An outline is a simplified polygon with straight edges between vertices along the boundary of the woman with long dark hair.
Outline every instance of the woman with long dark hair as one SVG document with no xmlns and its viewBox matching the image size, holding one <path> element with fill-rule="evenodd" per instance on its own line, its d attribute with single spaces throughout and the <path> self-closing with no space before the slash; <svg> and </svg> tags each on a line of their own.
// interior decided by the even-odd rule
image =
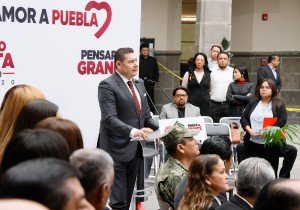
<svg viewBox="0 0 300 210">
<path fill-rule="evenodd" d="M 233 74 L 234 78 L 234 82 L 231 83 L 228 88 L 226 99 L 230 106 L 230 116 L 235 117 L 240 117 L 249 101 L 254 97 L 255 91 L 255 86 L 254 84 L 250 82 L 247 69 L 245 66 L 235 66 L 234 69 Z"/>
<path fill-rule="evenodd" d="M 217 155 L 211 154 L 201 155 L 194 159 L 190 166 L 187 179 L 188 179 L 188 183 L 184 193 L 184 196 L 181 201 L 179 205 L 178 210 L 213 210 L 217 207 L 221 205 L 220 201 L 217 197 L 220 193 L 229 190 L 228 185 L 226 180 L 228 177 L 223 160 Z"/>
<path fill-rule="evenodd" d="M 200 114 L 203 116 L 210 116 L 210 96 L 209 91 L 210 93 L 210 80 L 211 82 L 210 75 L 211 71 L 209 70 L 208 65 L 207 56 L 203 53 L 196 53 L 193 60 L 194 62 L 194 68 L 187 71 L 183 77 L 182 86 L 186 87 L 189 91 L 189 102 L 194 105 L 199 107 L 200 109 Z"/>
<path fill-rule="evenodd" d="M 245 150 L 247 154 L 251 157 L 260 157 L 265 159 L 270 162 L 276 174 L 278 169 L 279 155 L 280 149 L 278 145 L 271 145 L 265 146 L 264 141 L 262 135 L 263 129 L 264 131 L 263 125 L 265 118 L 276 118 L 275 126 L 282 127 L 286 124 L 287 120 L 287 114 L 286 109 L 284 103 L 281 99 L 277 98 L 277 89 L 275 84 L 272 79 L 263 79 L 259 85 L 258 83 L 257 94 L 256 92 L 257 97 L 251 100 L 246 107 L 241 117 L 241 124 L 246 133 L 244 137 Z"/>
</svg>

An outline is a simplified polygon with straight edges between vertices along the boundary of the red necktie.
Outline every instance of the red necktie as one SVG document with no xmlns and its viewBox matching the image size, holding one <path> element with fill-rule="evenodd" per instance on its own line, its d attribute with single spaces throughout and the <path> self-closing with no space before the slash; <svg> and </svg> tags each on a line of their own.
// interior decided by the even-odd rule
<svg viewBox="0 0 300 210">
<path fill-rule="evenodd" d="M 133 96 L 134 100 L 137 110 L 138 115 L 140 115 L 141 109 L 137 96 L 135 91 L 133 85 L 132 81 L 128 81 L 127 83 L 130 89 Z"/>
</svg>

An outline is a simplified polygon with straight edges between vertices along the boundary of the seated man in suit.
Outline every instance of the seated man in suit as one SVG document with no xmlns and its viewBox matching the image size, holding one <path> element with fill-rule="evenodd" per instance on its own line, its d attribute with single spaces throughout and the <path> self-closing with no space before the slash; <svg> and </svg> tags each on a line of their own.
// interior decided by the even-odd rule
<svg viewBox="0 0 300 210">
<path fill-rule="evenodd" d="M 266 184 L 275 179 L 275 174 L 273 169 L 269 162 L 261 158 L 253 157 L 244 160 L 240 163 L 236 181 L 237 193 L 227 202 L 220 206 L 215 209 L 218 210 L 225 210 L 229 209 L 234 210 L 251 210 L 255 202 L 256 198 L 261 190 Z"/>
<path fill-rule="evenodd" d="M 200 111 L 199 107 L 197 107 L 189 103 L 187 103 L 188 99 L 188 89 L 182 86 L 178 86 L 172 92 L 174 103 L 170 103 L 163 105 L 162 110 L 160 116 L 161 119 L 181 118 L 188 117 L 193 117 L 200 116 Z"/>
<path fill-rule="evenodd" d="M 168 203 L 172 208 L 173 206 L 175 191 L 177 186 L 181 181 L 184 176 L 188 170 L 189 166 L 195 157 L 199 156 L 199 141 L 193 138 L 195 136 L 199 133 L 199 131 L 189 130 L 183 125 L 177 121 L 173 127 L 161 139 L 164 143 L 167 151 L 170 157 L 167 162 L 162 165 L 160 169 L 155 178 L 155 191 L 157 195 L 158 199 L 162 200 Z"/>
</svg>

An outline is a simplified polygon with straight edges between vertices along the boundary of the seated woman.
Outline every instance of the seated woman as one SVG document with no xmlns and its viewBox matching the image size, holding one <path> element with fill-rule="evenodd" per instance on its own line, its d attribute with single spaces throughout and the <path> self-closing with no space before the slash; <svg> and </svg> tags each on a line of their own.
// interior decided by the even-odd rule
<svg viewBox="0 0 300 210">
<path fill-rule="evenodd" d="M 37 123 L 38 124 L 34 127 L 37 128 L 42 128 L 51 130 L 60 133 L 64 138 L 69 147 L 71 153 L 76 150 L 84 148 L 83 147 L 83 141 L 81 132 L 78 126 L 72 121 L 67 119 L 63 119 L 59 117 L 49 117 L 45 119 Z"/>
<path fill-rule="evenodd" d="M 200 155 L 192 162 L 189 169 L 188 178 L 188 184 L 185 191 L 184 196 L 179 205 L 179 210 L 199 210 L 197 209 L 206 210 L 213 210 L 217 207 L 221 205 L 220 201 L 217 197 L 217 195 L 229 189 L 226 179 L 228 178 L 223 160 L 217 155 Z"/>
<path fill-rule="evenodd" d="M 230 106 L 230 116 L 235 117 L 239 117 L 241 116 L 243 111 L 250 100 L 250 99 L 254 97 L 255 91 L 255 85 L 249 81 L 249 78 L 247 68 L 243 66 L 238 66 L 234 68 L 233 76 L 235 81 L 230 84 L 228 88 L 226 99 Z"/>
</svg>

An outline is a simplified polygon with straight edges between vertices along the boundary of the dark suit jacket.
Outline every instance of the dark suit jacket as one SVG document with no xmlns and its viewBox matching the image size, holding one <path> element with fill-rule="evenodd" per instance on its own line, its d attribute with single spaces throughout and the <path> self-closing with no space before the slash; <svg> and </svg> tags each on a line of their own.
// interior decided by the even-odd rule
<svg viewBox="0 0 300 210">
<path fill-rule="evenodd" d="M 137 111 L 132 94 L 125 83 L 117 72 L 99 83 L 98 90 L 98 96 L 101 112 L 100 132 L 97 147 L 107 151 L 115 161 L 127 162 L 133 159 L 137 151 L 139 141 L 130 141 L 130 133 L 133 128 L 139 129 L 145 127 L 149 127 L 155 130 L 158 129 L 157 123 L 151 118 L 145 92 L 143 86 L 144 85 L 142 80 L 134 80 L 134 83 L 137 89 L 141 99 L 141 112 L 139 117 Z"/>
<path fill-rule="evenodd" d="M 280 70 L 278 69 L 275 70 L 277 74 L 277 76 L 276 80 L 269 65 L 268 64 L 264 66 L 262 66 L 260 67 L 257 72 L 257 85 L 259 85 L 262 80 L 267 78 L 272 79 L 275 83 L 278 91 L 280 91 L 282 86 L 281 87 L 281 83 Z"/>
<path fill-rule="evenodd" d="M 151 56 L 149 56 L 146 58 L 145 58 L 141 55 L 140 54 L 139 63 L 139 77 L 142 79 L 146 79 L 144 78 L 150 79 L 154 81 L 158 82 L 159 78 L 159 70 L 156 58 Z M 154 84 L 145 81 L 145 86 L 147 87 L 149 86 L 154 87 Z"/>
<path fill-rule="evenodd" d="M 227 202 L 216 208 L 216 210 L 252 210 L 251 206 L 239 197 L 236 195 L 235 195 L 230 199 L 231 200 Z"/>
</svg>

